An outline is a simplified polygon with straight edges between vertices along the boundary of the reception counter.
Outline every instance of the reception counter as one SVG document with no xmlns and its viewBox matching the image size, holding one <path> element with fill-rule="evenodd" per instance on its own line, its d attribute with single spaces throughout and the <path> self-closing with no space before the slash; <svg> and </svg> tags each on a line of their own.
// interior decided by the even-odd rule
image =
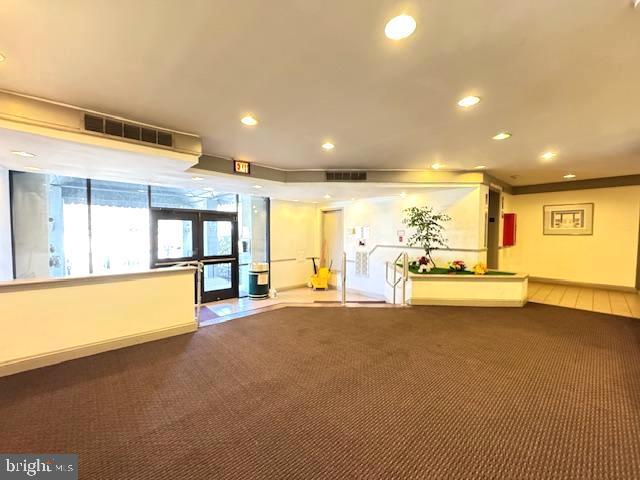
<svg viewBox="0 0 640 480">
<path fill-rule="evenodd" d="M 0 376 L 11 374 L 105 351 L 195 331 L 197 327 L 194 306 L 194 267 L 147 270 L 143 272 L 58 278 L 17 280 L 0 283 Z"/>
<path fill-rule="evenodd" d="M 504 275 L 466 275 L 444 274 L 419 274 L 409 273 L 406 288 L 407 303 L 411 305 L 439 305 L 462 306 L 515 307 L 523 307 L 527 302 L 528 275 L 524 274 Z"/>
</svg>

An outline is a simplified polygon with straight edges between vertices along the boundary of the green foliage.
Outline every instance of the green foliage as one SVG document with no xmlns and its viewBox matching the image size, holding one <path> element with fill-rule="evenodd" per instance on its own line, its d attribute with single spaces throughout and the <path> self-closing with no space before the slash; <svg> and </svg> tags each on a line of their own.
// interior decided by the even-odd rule
<svg viewBox="0 0 640 480">
<path fill-rule="evenodd" d="M 425 255 L 428 261 L 435 267 L 431 254 L 434 250 L 442 248 L 447 248 L 447 240 L 444 235 L 445 228 L 443 223 L 452 220 L 449 216 L 443 212 L 435 213 L 432 207 L 424 206 L 426 207 L 411 207 L 404 209 L 405 216 L 403 223 L 416 230 L 408 239 L 409 246 L 421 246 L 425 251 Z"/>
</svg>

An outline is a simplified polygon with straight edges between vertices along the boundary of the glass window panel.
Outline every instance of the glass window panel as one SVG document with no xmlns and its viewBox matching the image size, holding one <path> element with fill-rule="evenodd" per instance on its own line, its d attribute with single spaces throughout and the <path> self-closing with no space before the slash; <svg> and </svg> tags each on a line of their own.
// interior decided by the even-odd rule
<svg viewBox="0 0 640 480">
<path fill-rule="evenodd" d="M 163 208 L 184 209 L 235 212 L 237 211 L 237 203 L 235 194 L 224 194 L 218 193 L 206 188 L 196 189 L 186 189 L 167 187 L 151 186 L 151 206 L 157 208 Z"/>
<path fill-rule="evenodd" d="M 157 255 L 159 259 L 176 259 L 189 257 L 193 257 L 193 223 L 191 220 L 171 219 L 160 219 L 158 223 Z"/>
<path fill-rule="evenodd" d="M 116 182 L 99 181 L 93 180 L 91 184 L 91 239 L 93 266 L 94 273 L 101 273 L 144 270 L 149 267 L 150 260 L 149 241 L 149 221 L 148 194 L 146 186 Z"/>
<path fill-rule="evenodd" d="M 232 288 L 232 263 L 219 263 L 217 264 L 206 264 L 204 270 L 204 291 L 209 292 L 219 290 L 224 290 Z"/>
<path fill-rule="evenodd" d="M 248 296 L 249 282 L 249 265 L 240 265 L 239 270 L 239 297 L 244 297 Z"/>
<path fill-rule="evenodd" d="M 203 221 L 203 238 L 204 256 L 215 256 L 232 255 L 232 222 L 228 221 Z"/>
<path fill-rule="evenodd" d="M 244 268 L 252 262 L 264 262 L 268 261 L 268 216 L 269 202 L 267 198 L 247 195 L 240 195 L 238 212 L 240 281 L 241 287 L 248 284 L 248 268 Z M 247 291 L 240 288 L 240 296 L 247 296 Z"/>
<path fill-rule="evenodd" d="M 89 273 L 89 237 L 87 187 L 87 180 L 78 178 L 22 172 L 12 172 L 13 190 L 12 198 L 13 218 L 14 251 L 16 266 L 15 274 L 17 278 L 62 277 L 66 276 L 85 275 Z"/>
</svg>

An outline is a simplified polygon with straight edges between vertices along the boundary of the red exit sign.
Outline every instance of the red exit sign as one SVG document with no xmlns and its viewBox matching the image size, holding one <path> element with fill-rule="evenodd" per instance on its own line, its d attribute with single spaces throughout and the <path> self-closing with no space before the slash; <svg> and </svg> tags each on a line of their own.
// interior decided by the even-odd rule
<svg viewBox="0 0 640 480">
<path fill-rule="evenodd" d="M 234 160 L 234 172 L 236 173 L 249 175 L 250 173 L 250 163 L 245 161 Z"/>
</svg>

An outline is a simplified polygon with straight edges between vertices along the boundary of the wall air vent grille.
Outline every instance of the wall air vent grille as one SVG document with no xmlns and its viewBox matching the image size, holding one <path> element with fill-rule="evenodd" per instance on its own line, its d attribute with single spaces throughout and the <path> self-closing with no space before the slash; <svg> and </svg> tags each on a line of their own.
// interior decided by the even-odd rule
<svg viewBox="0 0 640 480">
<path fill-rule="evenodd" d="M 101 117 L 89 114 L 84 114 L 84 127 L 85 131 L 95 132 L 117 137 L 149 143 L 166 147 L 173 147 L 174 143 L 173 134 L 168 132 L 158 130 L 106 117 Z"/>
<path fill-rule="evenodd" d="M 325 171 L 326 177 L 326 181 L 331 182 L 352 182 L 367 181 L 367 171 Z"/>
</svg>

